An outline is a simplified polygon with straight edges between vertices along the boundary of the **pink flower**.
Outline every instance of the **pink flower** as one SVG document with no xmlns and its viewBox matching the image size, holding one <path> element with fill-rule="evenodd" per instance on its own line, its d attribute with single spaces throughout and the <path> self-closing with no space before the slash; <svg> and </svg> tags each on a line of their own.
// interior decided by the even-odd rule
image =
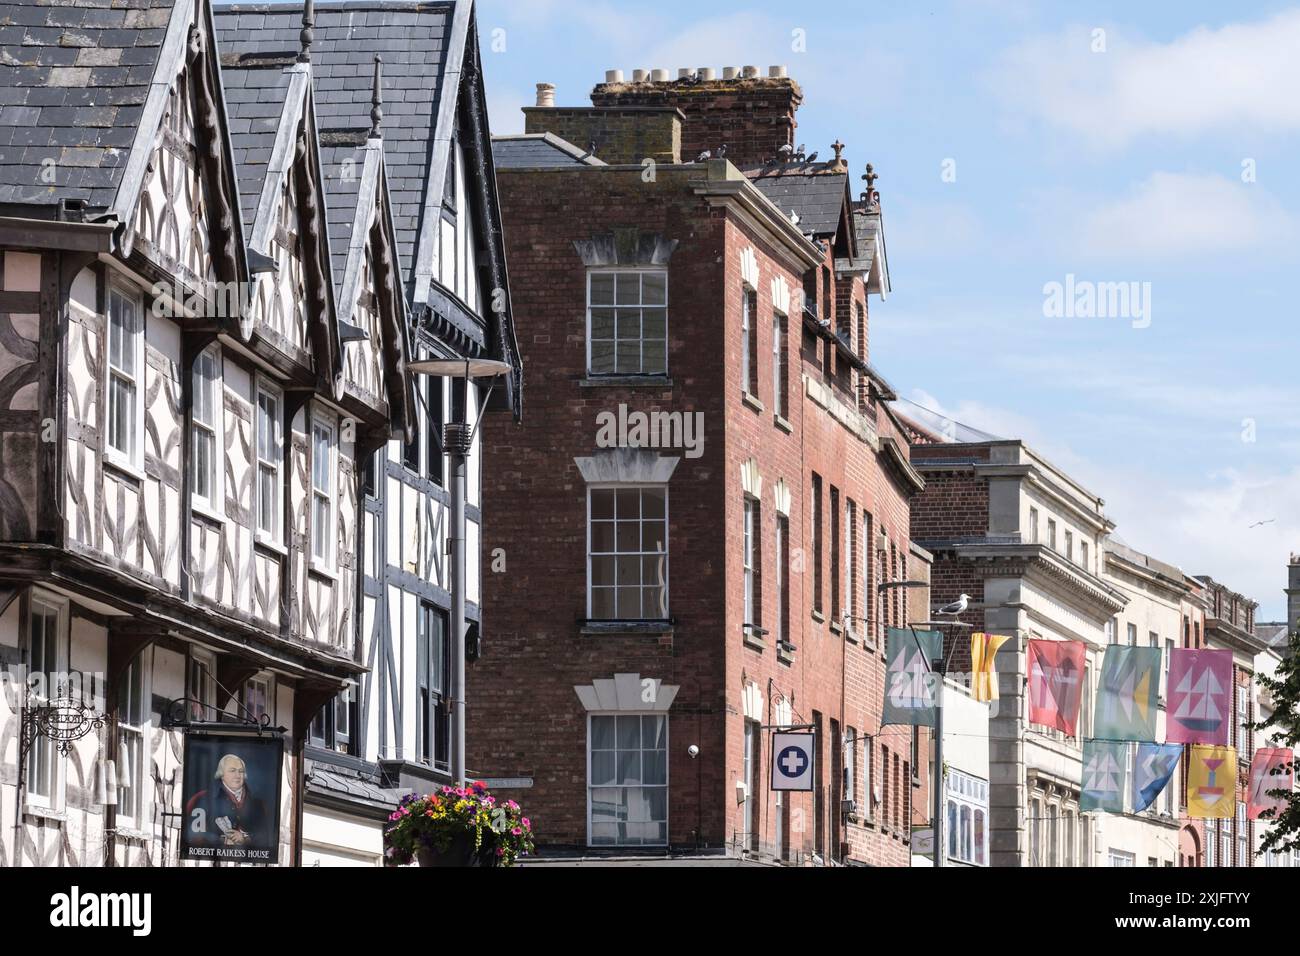
<svg viewBox="0 0 1300 956">
<path fill-rule="evenodd" d="M 519 809 L 519 805 L 513 800 L 507 800 L 506 805 L 509 809 L 514 810 Z"/>
<path fill-rule="evenodd" d="M 522 835 L 523 831 L 520 827 L 516 827 L 511 830 L 513 836 L 518 836 Z"/>
<path fill-rule="evenodd" d="M 525 817 L 522 819 L 522 823 L 525 828 L 531 828 L 531 824 L 529 818 Z"/>
</svg>

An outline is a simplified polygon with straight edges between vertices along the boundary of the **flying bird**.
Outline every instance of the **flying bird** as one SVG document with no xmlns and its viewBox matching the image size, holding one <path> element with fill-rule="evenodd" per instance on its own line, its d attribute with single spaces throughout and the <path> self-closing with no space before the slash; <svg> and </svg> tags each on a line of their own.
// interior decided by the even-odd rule
<svg viewBox="0 0 1300 956">
<path fill-rule="evenodd" d="M 1252 529 L 1275 523 L 1277 519 L 1270 519 L 1266 521 L 1261 521 L 1254 524 L 1249 527 Z"/>
<path fill-rule="evenodd" d="M 951 616 L 957 616 L 965 612 L 968 608 L 970 599 L 968 595 L 963 593 L 957 601 L 937 610 L 936 613 L 940 615 Z"/>
</svg>

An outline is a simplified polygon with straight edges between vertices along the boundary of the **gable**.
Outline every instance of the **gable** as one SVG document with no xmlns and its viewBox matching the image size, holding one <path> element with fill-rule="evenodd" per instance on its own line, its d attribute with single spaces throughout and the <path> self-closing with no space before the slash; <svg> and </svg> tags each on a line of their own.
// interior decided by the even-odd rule
<svg viewBox="0 0 1300 956">
<path fill-rule="evenodd" d="M 235 284 L 247 276 L 240 223 L 235 211 L 236 191 L 225 112 L 214 50 L 210 8 L 206 0 L 194 4 L 182 3 L 173 8 L 112 210 L 125 225 L 121 247 L 124 258 L 137 254 L 164 275 L 203 294 L 210 294 L 213 281 Z M 217 296 L 217 302 L 241 303 L 241 296 Z M 141 39 L 159 31 L 144 29 L 137 31 Z M 222 315 L 232 323 L 238 316 Z"/>
</svg>

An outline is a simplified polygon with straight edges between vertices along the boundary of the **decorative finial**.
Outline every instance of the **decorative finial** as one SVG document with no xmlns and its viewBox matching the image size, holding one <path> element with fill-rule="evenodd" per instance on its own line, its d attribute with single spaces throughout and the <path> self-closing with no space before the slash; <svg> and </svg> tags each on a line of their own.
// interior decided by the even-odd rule
<svg viewBox="0 0 1300 956">
<path fill-rule="evenodd" d="M 370 137 L 377 138 L 381 136 L 381 124 L 383 116 L 382 103 L 382 83 L 381 68 L 382 58 L 377 53 L 374 57 L 374 73 L 372 95 L 372 107 L 370 113 L 371 124 Z"/>
<path fill-rule="evenodd" d="M 302 29 L 300 33 L 300 50 L 297 62 L 310 63 L 310 50 L 314 37 L 313 27 L 314 23 L 314 0 L 305 0 L 302 21 Z"/>
<path fill-rule="evenodd" d="M 835 154 L 835 161 L 837 164 L 841 162 L 843 152 L 846 147 L 845 144 L 838 140 L 831 146 Z"/>
<path fill-rule="evenodd" d="M 868 204 L 873 204 L 879 201 L 879 196 L 875 189 L 875 184 L 880 177 L 875 171 L 873 164 L 868 163 L 866 167 L 866 174 L 861 178 L 867 182 L 868 187 L 865 195 L 865 199 Z"/>
</svg>

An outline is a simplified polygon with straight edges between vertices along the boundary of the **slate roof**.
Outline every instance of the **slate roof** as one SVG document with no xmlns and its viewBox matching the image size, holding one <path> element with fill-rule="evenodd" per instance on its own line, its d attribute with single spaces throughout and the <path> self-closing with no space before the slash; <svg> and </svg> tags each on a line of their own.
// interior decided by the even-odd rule
<svg viewBox="0 0 1300 956">
<path fill-rule="evenodd" d="M 53 206 L 63 199 L 84 199 L 89 215 L 103 212 L 112 205 L 135 137 L 173 6 L 173 0 L 131 0 L 130 8 L 116 0 L 62 0 L 10 0 L 0 6 L 0 203 Z"/>
<path fill-rule="evenodd" d="M 494 137 L 492 141 L 494 161 L 497 169 L 516 169 L 553 168 L 559 166 L 594 166 L 605 165 L 601 160 L 588 156 L 576 146 L 550 133 Z"/>
<path fill-rule="evenodd" d="M 437 116 L 442 73 L 455 3 L 354 3 L 316 3 L 314 41 L 311 50 L 318 127 L 322 135 L 334 130 L 368 130 L 374 54 L 382 55 L 385 164 L 403 278 L 411 280 Z M 302 14 L 302 4 L 239 4 L 213 7 L 223 64 L 230 54 L 246 58 L 298 50 Z M 326 176 L 328 203 L 332 211 L 336 203 L 334 177 Z"/>
<path fill-rule="evenodd" d="M 405 792 L 383 787 L 373 775 L 360 773 L 351 769 L 309 758 L 304 769 L 307 792 L 346 799 L 351 802 L 367 805 L 378 811 L 390 811 L 396 808 Z"/>
<path fill-rule="evenodd" d="M 744 171 L 758 189 L 787 216 L 793 211 L 799 218 L 798 226 L 806 235 L 825 236 L 838 232 L 846 196 L 848 173 L 827 173 L 818 171 L 818 166 L 785 171 L 781 169 L 761 169 Z"/>
<path fill-rule="evenodd" d="M 239 184 L 239 198 L 246 235 L 250 235 L 281 116 L 285 108 L 290 76 L 284 67 L 242 69 L 223 67 L 222 74 L 233 153 Z"/>
<path fill-rule="evenodd" d="M 320 147 L 321 171 L 327 194 L 327 223 L 334 275 L 337 287 L 342 291 L 366 152 L 360 148 L 359 139 L 354 144 L 332 145 L 323 142 Z"/>
</svg>

